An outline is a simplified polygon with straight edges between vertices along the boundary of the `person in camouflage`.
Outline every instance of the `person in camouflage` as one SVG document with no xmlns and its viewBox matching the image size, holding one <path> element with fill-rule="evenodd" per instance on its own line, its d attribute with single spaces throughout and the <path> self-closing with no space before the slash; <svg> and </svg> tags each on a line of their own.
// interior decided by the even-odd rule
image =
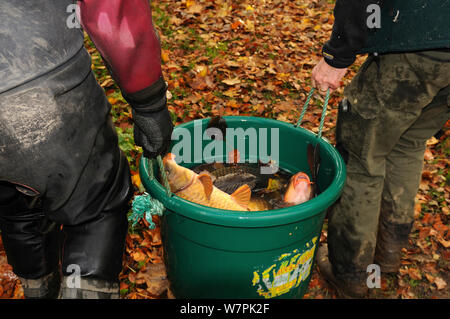
<svg viewBox="0 0 450 319">
<path fill-rule="evenodd" d="M 369 52 L 369 56 L 349 85 L 344 90 L 344 99 L 340 102 L 336 132 L 336 146 L 345 160 L 347 168 L 346 184 L 341 197 L 329 211 L 327 243 L 319 248 L 317 259 L 320 272 L 336 290 L 339 297 L 361 298 L 367 295 L 367 269 L 370 264 L 379 264 L 382 273 L 396 273 L 400 267 L 401 249 L 407 245 L 414 218 L 414 201 L 420 182 L 426 141 L 442 128 L 450 114 L 450 29 L 440 6 L 450 9 L 450 1 L 431 1 L 426 11 L 422 1 L 393 1 L 381 4 L 382 26 L 379 30 L 369 30 L 366 23 L 368 15 L 366 8 L 376 1 L 355 1 L 337 0 L 334 11 L 335 19 L 331 38 L 323 47 L 323 57 L 312 71 L 312 84 L 323 94 L 329 89 L 333 91 L 339 87 L 348 67 L 354 62 L 357 53 Z M 423 17 L 421 29 L 433 32 L 410 32 L 418 12 Z M 395 23 L 400 18 L 401 24 Z"/>
</svg>

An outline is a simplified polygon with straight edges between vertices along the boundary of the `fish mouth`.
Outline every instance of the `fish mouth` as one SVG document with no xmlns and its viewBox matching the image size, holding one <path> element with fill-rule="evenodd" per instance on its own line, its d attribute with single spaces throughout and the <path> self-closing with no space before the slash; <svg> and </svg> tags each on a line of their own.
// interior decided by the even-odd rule
<svg viewBox="0 0 450 319">
<path fill-rule="evenodd" d="M 175 160 L 175 155 L 172 153 L 168 153 L 164 156 L 163 161 L 164 164 L 171 160 Z"/>
<path fill-rule="evenodd" d="M 300 182 L 306 182 L 308 184 L 312 184 L 312 183 L 309 178 L 306 174 L 302 172 L 303 173 L 299 173 L 293 176 L 292 177 L 292 183 L 294 187 L 298 185 L 299 185 Z"/>
</svg>

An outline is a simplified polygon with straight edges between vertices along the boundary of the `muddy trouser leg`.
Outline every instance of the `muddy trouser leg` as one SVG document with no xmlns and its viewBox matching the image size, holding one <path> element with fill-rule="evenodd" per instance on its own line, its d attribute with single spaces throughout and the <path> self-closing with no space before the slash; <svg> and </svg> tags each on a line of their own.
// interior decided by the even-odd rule
<svg viewBox="0 0 450 319">
<path fill-rule="evenodd" d="M 13 270 L 19 277 L 24 287 L 25 298 L 52 298 L 58 295 L 60 272 L 58 266 L 60 247 L 62 245 L 62 281 L 61 298 L 119 298 L 118 276 L 122 268 L 122 260 L 124 245 L 128 224 L 127 220 L 128 204 L 132 191 L 128 162 L 117 146 L 117 139 L 112 123 L 108 121 L 98 135 L 91 154 L 74 191 L 66 204 L 56 211 L 49 213 L 45 206 L 45 197 L 41 206 L 40 198 L 32 209 L 27 206 L 32 199 L 18 192 L 12 184 L 1 184 L 0 217 L 2 236 L 9 263 L 13 266 Z"/>
<path fill-rule="evenodd" d="M 413 158 L 417 158 L 419 150 L 415 150 L 416 154 L 410 154 L 412 150 L 402 146 L 406 139 L 415 138 L 414 144 L 422 144 L 435 133 L 430 129 L 419 137 L 408 134 L 409 130 L 419 123 L 425 107 L 432 102 L 441 90 L 449 85 L 448 75 L 450 71 L 450 64 L 415 54 L 390 54 L 381 56 L 378 63 L 370 63 L 357 74 L 350 85 L 346 88 L 344 94 L 351 107 L 346 111 L 340 110 L 336 132 L 337 146 L 347 163 L 347 180 L 341 197 L 335 205 L 331 208 L 328 227 L 328 238 L 329 258 L 336 276 L 353 286 L 366 287 L 367 266 L 373 264 L 377 239 L 382 195 L 387 194 L 394 183 L 413 184 L 407 199 L 400 199 L 409 203 L 399 205 L 410 205 L 413 188 L 417 191 L 417 181 L 420 176 L 421 168 Z M 427 123 L 421 123 L 426 127 L 432 126 L 436 129 L 446 121 L 441 109 L 439 120 L 426 118 Z M 393 171 L 404 172 L 401 183 L 397 178 L 393 183 Z M 400 163 L 395 162 L 395 153 L 407 152 Z M 435 53 L 449 59 L 449 53 Z M 409 230 L 401 229 L 400 233 L 409 234 Z M 394 216 L 398 213 L 392 212 L 387 214 Z M 423 157 L 423 145 L 420 151 Z M 386 199 L 382 205 L 386 207 Z"/>
<path fill-rule="evenodd" d="M 19 276 L 26 298 L 57 298 L 60 283 L 59 260 L 59 249 L 60 227 L 45 217 L 40 200 L 17 191 L 14 185 L 9 183 L 0 183 L 0 224 L 2 240 L 6 251 L 9 263 L 13 265 L 15 274 Z"/>
<path fill-rule="evenodd" d="M 441 90 L 429 105 L 425 107 L 418 118 L 403 134 L 386 159 L 386 174 L 383 191 L 375 257 L 375 263 L 380 265 L 382 272 L 397 272 L 400 265 L 401 249 L 407 246 L 409 234 L 414 220 L 414 200 L 420 184 L 424 153 L 426 148 L 426 141 L 439 130 L 450 116 L 449 105 L 450 87 Z"/>
<path fill-rule="evenodd" d="M 124 250 L 125 238 L 128 227 L 127 216 L 129 200 L 132 195 L 132 189 L 129 168 L 127 160 L 117 146 L 117 138 L 111 121 L 107 122 L 105 127 L 97 137 L 93 150 L 76 188 L 64 210 L 70 218 L 63 225 L 63 239 L 62 270 L 63 276 L 61 298 L 119 298 L 118 276 L 122 268 L 122 259 Z M 76 209 L 80 213 L 77 217 L 69 214 Z M 77 205 L 84 205 L 84 209 L 80 211 Z M 55 212 L 56 215 L 62 212 Z"/>
<path fill-rule="evenodd" d="M 38 281 L 45 286 L 46 277 L 54 268 L 57 251 L 56 230 L 43 236 L 41 228 L 46 229 L 44 223 L 47 219 L 61 226 L 61 269 L 63 277 L 61 283 L 61 298 L 102 298 L 119 297 L 118 276 L 121 270 L 127 226 L 128 204 L 133 192 L 128 163 L 124 155 L 119 149 L 116 131 L 109 113 L 110 107 L 103 91 L 90 71 L 85 80 L 68 91 L 53 93 L 47 89 L 36 86 L 32 89 L 24 89 L 15 95 L 11 94 L 1 100 L 2 109 L 12 113 L 16 109 L 21 112 L 29 112 L 38 107 L 49 114 L 42 121 L 28 122 L 20 121 L 20 116 L 0 124 L 10 128 L 20 127 L 2 145 L 7 147 L 0 157 L 5 165 L 0 166 L 0 175 L 9 177 L 0 179 L 19 182 L 37 190 L 42 207 L 24 211 L 13 193 L 1 200 L 0 207 L 0 225 L 6 253 L 13 270 L 24 281 L 29 281 L 30 287 L 36 288 Z M 19 143 L 23 131 L 29 138 L 41 126 L 46 127 L 46 121 L 52 117 L 58 120 L 58 126 L 52 131 L 36 132 L 41 139 L 36 145 Z M 71 72 L 56 72 L 55 84 L 71 80 Z M 31 125 L 36 123 L 37 128 Z"/>
</svg>

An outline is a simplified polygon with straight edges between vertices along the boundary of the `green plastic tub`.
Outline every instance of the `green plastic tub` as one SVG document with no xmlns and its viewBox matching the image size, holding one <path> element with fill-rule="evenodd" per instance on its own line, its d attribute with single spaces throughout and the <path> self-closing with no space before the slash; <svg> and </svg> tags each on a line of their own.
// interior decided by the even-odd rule
<svg viewBox="0 0 450 319">
<path fill-rule="evenodd" d="M 193 203 L 176 196 L 169 197 L 161 184 L 154 179 L 149 179 L 148 161 L 144 158 L 140 165 L 140 176 L 147 191 L 151 196 L 162 202 L 166 209 L 161 220 L 161 230 L 164 249 L 164 259 L 172 291 L 177 298 L 302 298 L 307 289 L 313 267 L 315 256 L 326 211 L 339 197 L 344 184 L 346 175 L 344 162 L 336 149 L 324 139 L 319 139 L 314 133 L 291 124 L 270 119 L 255 117 L 224 117 L 229 128 L 253 128 L 259 132 L 268 131 L 267 141 L 271 138 L 271 128 L 278 129 L 279 139 L 279 166 L 292 173 L 303 171 L 310 174 L 307 159 L 306 150 L 309 143 L 314 144 L 319 140 L 321 152 L 321 168 L 317 179 L 321 194 L 305 203 L 287 208 L 260 212 L 239 212 L 216 209 Z M 175 131 L 185 128 L 191 132 L 206 129 L 209 119 L 203 119 L 176 126 Z M 247 152 L 246 160 L 259 156 L 259 145 L 256 152 Z M 253 145 L 249 144 L 250 137 L 246 136 L 242 139 L 248 151 Z M 155 176 L 159 176 L 157 165 L 154 165 Z M 204 140 L 203 147 L 212 141 Z M 190 163 L 185 167 L 197 165 Z"/>
</svg>

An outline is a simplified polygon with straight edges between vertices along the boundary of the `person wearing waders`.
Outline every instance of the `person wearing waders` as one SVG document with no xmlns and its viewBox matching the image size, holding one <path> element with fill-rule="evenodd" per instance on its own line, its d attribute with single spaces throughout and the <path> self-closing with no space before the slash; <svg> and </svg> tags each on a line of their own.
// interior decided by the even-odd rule
<svg viewBox="0 0 450 319">
<path fill-rule="evenodd" d="M 83 30 L 73 24 L 74 0 L 1 0 L 0 8 L 0 230 L 8 261 L 21 281 L 25 298 L 119 298 L 118 276 L 121 270 L 125 238 L 128 226 L 127 217 L 129 202 L 133 192 L 127 160 L 118 147 L 118 139 L 110 114 L 111 106 L 91 70 L 91 59 L 83 44 Z M 154 157 L 164 152 L 168 146 L 173 127 L 166 103 L 166 85 L 161 72 L 159 41 L 152 25 L 151 10 L 148 0 L 84 0 L 78 2 L 82 25 L 97 47 L 115 80 L 132 109 L 135 143 L 142 147 L 146 157 Z"/>
<path fill-rule="evenodd" d="M 336 290 L 339 297 L 362 298 L 366 296 L 369 288 L 377 288 L 377 268 L 383 273 L 397 273 L 401 263 L 401 249 L 407 245 L 414 218 L 414 201 L 420 182 L 426 141 L 442 128 L 449 118 L 450 90 L 450 26 L 448 16 L 450 1 L 435 0 L 387 1 L 367 1 L 337 0 L 334 9 L 335 20 L 330 40 L 322 48 L 323 57 L 312 71 L 312 83 L 323 95 L 329 88 L 331 92 L 340 87 L 342 78 L 358 53 L 369 53 L 368 57 L 348 86 L 344 90 L 344 99 L 340 102 L 336 130 L 336 146 L 346 162 L 347 178 L 342 195 L 329 212 L 327 244 L 319 247 L 317 259 L 320 272 Z"/>
</svg>

